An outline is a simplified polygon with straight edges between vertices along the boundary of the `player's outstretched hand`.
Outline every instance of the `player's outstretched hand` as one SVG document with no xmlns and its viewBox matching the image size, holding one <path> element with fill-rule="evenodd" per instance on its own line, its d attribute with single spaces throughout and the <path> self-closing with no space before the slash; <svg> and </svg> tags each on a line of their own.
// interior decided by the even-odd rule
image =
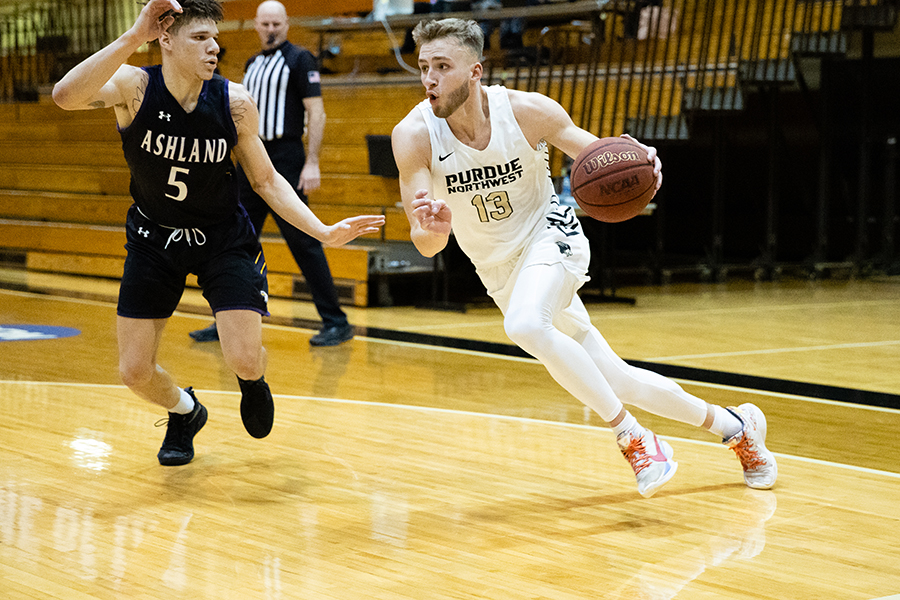
<svg viewBox="0 0 900 600">
<path fill-rule="evenodd" d="M 660 189 L 662 182 L 662 166 L 655 147 L 645 145 L 626 133 L 622 133 L 620 137 L 626 138 L 636 143 L 644 148 L 647 152 L 649 162 L 654 165 L 654 173 L 656 176 L 656 192 Z"/>
<path fill-rule="evenodd" d="M 182 13 L 182 8 L 177 0 L 151 0 L 146 2 L 134 25 L 133 30 L 148 42 L 152 41 L 158 38 L 174 21 L 173 13 Z"/>
<path fill-rule="evenodd" d="M 417 220 L 422 230 L 442 235 L 450 235 L 452 215 L 449 206 L 442 200 L 434 200 L 427 197 L 429 191 L 425 190 L 419 190 L 411 204 L 413 209 L 413 214 Z"/>
<path fill-rule="evenodd" d="M 378 232 L 380 227 L 384 225 L 386 218 L 382 215 L 364 215 L 345 219 L 329 227 L 326 235 L 321 241 L 326 245 L 332 247 L 344 245 L 362 235 Z"/>
</svg>

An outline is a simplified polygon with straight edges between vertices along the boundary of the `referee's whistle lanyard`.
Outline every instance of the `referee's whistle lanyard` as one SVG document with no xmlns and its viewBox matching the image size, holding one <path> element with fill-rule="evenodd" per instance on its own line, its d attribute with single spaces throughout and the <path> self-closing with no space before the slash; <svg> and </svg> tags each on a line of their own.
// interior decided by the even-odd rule
<svg viewBox="0 0 900 600">
<path fill-rule="evenodd" d="M 190 245 L 195 244 L 200 247 L 206 243 L 206 235 L 198 228 L 176 228 L 170 227 L 156 223 L 156 225 L 162 228 L 172 230 L 163 249 L 167 249 L 170 243 L 174 242 L 178 242 L 183 239 Z M 150 219 L 137 207 L 138 212 L 145 218 Z M 192 243 L 191 234 L 193 231 L 193 241 Z"/>
</svg>

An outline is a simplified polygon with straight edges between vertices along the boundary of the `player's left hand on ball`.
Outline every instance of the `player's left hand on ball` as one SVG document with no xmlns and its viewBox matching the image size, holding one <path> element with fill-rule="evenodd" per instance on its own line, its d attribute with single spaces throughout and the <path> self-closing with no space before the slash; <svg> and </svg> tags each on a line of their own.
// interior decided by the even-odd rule
<svg viewBox="0 0 900 600">
<path fill-rule="evenodd" d="M 662 165 L 655 147 L 645 145 L 626 133 L 624 133 L 619 136 L 628 139 L 643 147 L 647 153 L 649 162 L 654 165 L 653 171 L 656 176 L 656 185 L 655 190 L 658 191 L 661 186 L 663 177 L 662 174 Z"/>
<path fill-rule="evenodd" d="M 385 217 L 382 215 L 364 215 L 345 219 L 331 226 L 328 233 L 322 241 L 325 245 L 333 247 L 345 244 L 353 240 L 362 235 L 378 232 L 380 227 L 385 224 Z"/>
</svg>

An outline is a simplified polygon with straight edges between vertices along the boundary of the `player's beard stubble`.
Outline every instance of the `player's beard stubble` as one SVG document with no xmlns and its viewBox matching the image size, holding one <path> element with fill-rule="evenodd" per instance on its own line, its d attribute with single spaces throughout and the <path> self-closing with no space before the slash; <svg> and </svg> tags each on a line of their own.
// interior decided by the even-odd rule
<svg viewBox="0 0 900 600">
<path fill-rule="evenodd" d="M 442 106 L 437 105 L 433 107 L 433 111 L 436 117 L 441 118 L 447 118 L 451 115 L 467 100 L 470 95 L 468 81 L 466 81 L 457 88 L 449 93 L 445 98 L 446 103 Z"/>
</svg>

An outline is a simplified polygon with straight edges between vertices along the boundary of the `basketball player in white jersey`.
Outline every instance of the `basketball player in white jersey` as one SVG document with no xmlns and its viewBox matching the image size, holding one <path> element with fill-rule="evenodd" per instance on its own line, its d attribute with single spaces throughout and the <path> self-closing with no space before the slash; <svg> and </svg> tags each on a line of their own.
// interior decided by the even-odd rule
<svg viewBox="0 0 900 600">
<path fill-rule="evenodd" d="M 649 412 L 709 430 L 735 451 L 743 467 L 745 483 L 751 488 L 768 489 L 774 486 L 778 471 L 775 458 L 765 446 L 766 426 L 764 414 L 751 403 L 728 409 L 706 403 L 659 374 L 630 366 L 616 355 L 593 324 L 576 291 L 586 280 L 590 248 L 572 208 L 560 206 L 549 175 L 547 143 L 574 157 L 597 137 L 576 126 L 561 106 L 544 95 L 481 85 L 483 33 L 476 21 L 446 19 L 420 22 L 412 33 L 419 50 L 418 62 L 427 97 L 392 130 L 393 151 L 399 168 L 401 196 L 411 225 L 411 238 L 422 255 L 433 256 L 445 247 L 452 229 L 460 248 L 471 258 L 484 285 L 503 313 L 505 331 L 512 340 L 544 364 L 553 378 L 575 397 L 595 411 L 616 432 L 618 445 L 635 472 L 639 494 L 648 498 L 673 476 L 677 467 L 671 446 L 641 426 L 623 405 L 623 401 Z M 657 189 L 662 182 L 661 167 L 654 148 L 647 148 L 657 176 Z"/>
</svg>

